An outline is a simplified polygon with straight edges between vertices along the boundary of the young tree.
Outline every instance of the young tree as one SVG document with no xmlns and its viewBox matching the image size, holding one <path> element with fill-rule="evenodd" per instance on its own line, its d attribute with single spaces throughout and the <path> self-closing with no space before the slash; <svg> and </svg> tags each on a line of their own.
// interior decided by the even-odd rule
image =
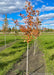
<svg viewBox="0 0 54 75">
<path fill-rule="evenodd" d="M 19 25 L 17 18 L 15 21 L 13 18 L 14 24 L 15 22 L 15 29 L 14 27 L 15 31 L 15 35 L 19 34 L 18 33 L 17 27 L 16 26 L 20 26 Z M 15 40 L 16 42 L 16 38 L 15 36 Z"/>
<path fill-rule="evenodd" d="M 15 30 L 14 26 L 11 30 L 13 33 Z"/>
<path fill-rule="evenodd" d="M 11 28 L 9 26 L 8 31 L 9 32 L 11 32 Z"/>
<path fill-rule="evenodd" d="M 17 25 L 20 26 L 20 31 L 24 32 L 25 38 L 24 43 L 26 40 L 27 44 L 27 53 L 26 66 L 26 75 L 29 75 L 28 70 L 28 53 L 29 47 L 29 43 L 31 40 L 31 38 L 32 40 L 34 35 L 36 39 L 39 35 L 39 31 L 38 27 L 40 24 L 39 25 L 40 22 L 37 16 L 39 15 L 39 11 L 38 10 L 34 10 L 33 7 L 29 1 L 26 1 L 25 9 L 26 11 L 26 17 L 25 15 L 20 13 L 20 15 L 24 21 L 25 25 L 18 25 L 18 24 L 17 20 L 13 22 Z M 37 19 L 34 19 L 34 15 L 35 17 Z"/>
<path fill-rule="evenodd" d="M 34 54 L 35 56 L 36 44 L 36 40 L 37 38 L 40 34 L 40 29 L 41 21 L 39 21 L 38 15 L 39 17 L 39 12 L 40 11 L 36 10 L 36 16 L 35 14 L 36 19 L 34 21 L 34 25 L 33 29 L 34 27 L 33 34 L 34 38 L 35 36 L 34 41 Z"/>
<path fill-rule="evenodd" d="M 3 27 L 3 31 L 5 35 L 5 48 L 6 46 L 6 33 L 8 29 L 8 24 L 7 13 L 5 16 Z"/>
<path fill-rule="evenodd" d="M 29 43 L 33 37 L 34 35 L 36 39 L 39 35 L 39 31 L 38 27 L 39 23 L 39 19 L 38 19 L 37 15 L 39 15 L 39 11 L 38 10 L 34 10 L 33 7 L 29 1 L 26 1 L 25 10 L 26 8 L 26 16 L 23 16 L 25 15 L 20 13 L 20 15 L 24 20 L 25 25 L 21 25 L 20 28 L 21 31 L 25 33 L 24 34 L 26 37 L 24 41 L 25 42 L 26 40 L 27 44 L 27 53 L 26 66 L 26 75 L 29 75 L 28 70 L 28 53 L 29 47 Z M 35 15 L 36 21 L 34 18 Z"/>
</svg>

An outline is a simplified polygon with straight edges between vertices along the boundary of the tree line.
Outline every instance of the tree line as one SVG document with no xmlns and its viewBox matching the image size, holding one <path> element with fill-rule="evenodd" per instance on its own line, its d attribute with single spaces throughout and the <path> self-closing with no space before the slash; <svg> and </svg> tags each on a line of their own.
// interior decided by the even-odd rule
<svg viewBox="0 0 54 75">
<path fill-rule="evenodd" d="M 18 27 L 12 27 L 12 28 L 7 26 L 9 26 L 7 15 L 6 13 L 5 16 L 5 17 L 3 21 L 4 23 L 2 25 L 2 29 L 0 29 L 0 32 L 15 32 L 16 33 L 20 31 L 20 30 L 16 28 Z"/>
</svg>

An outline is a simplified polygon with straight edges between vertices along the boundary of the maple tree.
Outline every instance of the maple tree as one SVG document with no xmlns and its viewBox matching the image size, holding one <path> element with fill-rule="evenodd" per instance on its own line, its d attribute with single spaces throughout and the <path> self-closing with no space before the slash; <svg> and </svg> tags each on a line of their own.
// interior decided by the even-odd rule
<svg viewBox="0 0 54 75">
<path fill-rule="evenodd" d="M 28 53 L 29 47 L 29 43 L 33 38 L 34 35 L 35 39 L 40 35 L 40 31 L 38 27 L 39 26 L 41 22 L 40 22 L 38 17 L 39 13 L 39 11 L 38 10 L 34 10 L 33 7 L 29 1 L 25 1 L 27 2 L 24 4 L 26 4 L 24 9 L 26 10 L 26 17 L 24 14 L 20 13 L 20 15 L 24 21 L 25 25 L 19 25 L 20 31 L 24 33 L 25 37 L 23 38 L 25 39 L 24 42 L 27 42 L 27 55 L 26 68 L 26 75 L 30 75 L 28 73 Z M 18 25 L 17 23 L 17 19 L 16 21 L 13 22 Z M 34 18 L 35 16 L 35 20 Z"/>
<path fill-rule="evenodd" d="M 40 32 L 38 28 L 38 26 L 39 26 L 41 22 L 40 22 L 38 17 L 39 13 L 39 11 L 37 10 L 33 10 L 33 7 L 29 1 L 26 1 L 25 9 L 26 11 L 26 16 L 23 16 L 25 15 L 20 13 L 20 15 L 24 20 L 25 25 L 21 25 L 20 28 L 21 31 L 25 33 L 24 34 L 26 37 L 24 41 L 25 42 L 26 40 L 27 44 L 27 64 L 26 71 L 26 75 L 28 75 L 28 49 L 29 43 L 31 40 L 31 38 L 32 40 L 34 35 L 36 39 L 39 35 L 40 33 Z M 34 19 L 35 16 L 36 19 Z"/>
</svg>

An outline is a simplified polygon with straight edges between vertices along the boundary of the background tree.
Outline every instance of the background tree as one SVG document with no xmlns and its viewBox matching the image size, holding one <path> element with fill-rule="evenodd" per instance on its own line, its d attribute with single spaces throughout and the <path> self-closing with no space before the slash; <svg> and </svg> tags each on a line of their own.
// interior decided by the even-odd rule
<svg viewBox="0 0 54 75">
<path fill-rule="evenodd" d="M 15 32 L 14 30 L 15 34 L 15 41 L 16 39 L 16 35 L 18 35 L 18 31 L 17 26 L 19 26 L 19 23 L 17 19 L 15 21 L 13 18 L 13 20 L 15 24 L 15 28 L 14 26 Z"/>
<path fill-rule="evenodd" d="M 11 32 L 11 28 L 9 26 L 8 30 L 9 34 Z"/>
<path fill-rule="evenodd" d="M 2 27 L 3 27 L 3 31 L 5 35 L 5 48 L 6 46 L 6 34 L 8 30 L 8 24 L 7 13 L 5 16 L 4 23 Z"/>
<path fill-rule="evenodd" d="M 15 30 L 14 26 L 11 30 L 13 33 Z"/>
</svg>

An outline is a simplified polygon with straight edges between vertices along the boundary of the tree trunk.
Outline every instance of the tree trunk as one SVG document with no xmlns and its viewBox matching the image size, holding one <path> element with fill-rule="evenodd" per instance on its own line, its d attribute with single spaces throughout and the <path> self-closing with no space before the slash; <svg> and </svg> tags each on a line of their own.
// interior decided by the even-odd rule
<svg viewBox="0 0 54 75">
<path fill-rule="evenodd" d="M 36 50 L 35 52 L 36 46 L 36 40 L 34 40 L 34 56 L 35 54 Z"/>
<path fill-rule="evenodd" d="M 27 53 L 26 64 L 26 75 L 30 75 L 28 73 L 28 53 L 29 47 L 29 43 L 27 43 Z"/>
<path fill-rule="evenodd" d="M 16 34 L 15 36 L 15 42 L 16 40 Z"/>
<path fill-rule="evenodd" d="M 36 44 L 37 42 L 37 37 L 34 41 L 34 51 L 33 55 L 35 55 L 37 46 Z"/>
<path fill-rule="evenodd" d="M 6 32 L 5 34 L 5 49 L 6 47 Z"/>
</svg>

